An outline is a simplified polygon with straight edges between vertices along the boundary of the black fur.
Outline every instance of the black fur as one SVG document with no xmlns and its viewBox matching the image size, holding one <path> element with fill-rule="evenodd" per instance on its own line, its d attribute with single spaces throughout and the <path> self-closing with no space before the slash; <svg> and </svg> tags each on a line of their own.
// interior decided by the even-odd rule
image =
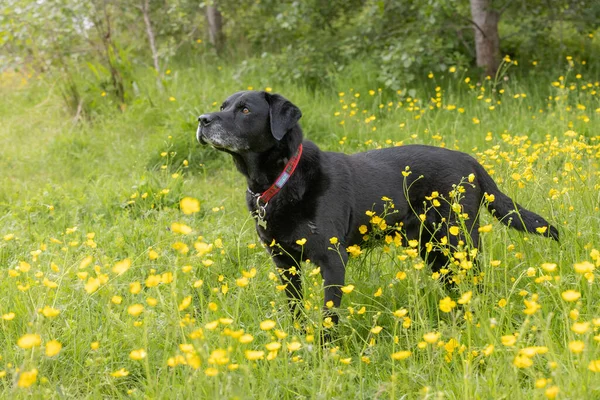
<svg viewBox="0 0 600 400">
<path fill-rule="evenodd" d="M 520 231 L 538 233 L 536 228 L 548 227 L 544 235 L 558 241 L 559 235 L 557 229 L 540 216 L 524 208 L 502 193 L 485 169 L 472 157 L 464 153 L 430 146 L 412 145 L 375 150 L 350 155 L 322 151 L 313 143 L 303 139 L 302 130 L 297 122 L 302 114 L 298 108 L 280 95 L 251 91 L 236 93 L 225 101 L 220 112 L 201 115 L 197 134 L 198 140 L 232 154 L 236 167 L 246 177 L 248 186 L 247 203 L 250 212 L 257 212 L 257 202 L 252 193 L 262 193 L 274 182 L 299 145 L 303 143 L 303 153 L 295 172 L 277 195 L 267 204 L 265 218 L 266 228 L 256 225 L 257 232 L 261 240 L 268 245 L 274 240 L 286 251 L 267 246 L 287 288 L 291 309 L 296 311 L 296 304 L 301 298 L 300 262 L 307 258 L 321 268 L 325 291 L 325 303 L 332 301 L 335 307 L 340 306 L 347 259 L 346 247 L 363 242 L 359 227 L 365 225 L 370 228 L 370 218 L 364 211 L 372 210 L 379 214 L 384 210 L 383 195 L 393 200 L 394 212 L 385 217 L 388 227 L 401 227 L 405 240 L 418 239 L 420 253 L 435 272 L 447 265 L 449 259 L 441 252 L 426 252 L 426 243 L 446 236 L 450 244 L 456 246 L 460 240 L 466 240 L 475 248 L 479 247 L 478 212 L 486 193 L 495 197 L 487 209 L 505 224 Z M 466 221 L 469 237 L 449 235 L 448 228 L 457 221 L 449 204 L 441 199 L 438 208 L 425 198 L 435 191 L 445 198 L 462 179 L 465 190 L 460 201 L 462 212 L 470 216 Z M 338 237 L 341 255 L 328 249 L 332 237 Z M 302 238 L 308 239 L 303 247 L 295 242 Z M 466 181 L 471 173 L 476 177 L 472 183 Z M 418 217 L 425 213 L 424 222 Z"/>
</svg>

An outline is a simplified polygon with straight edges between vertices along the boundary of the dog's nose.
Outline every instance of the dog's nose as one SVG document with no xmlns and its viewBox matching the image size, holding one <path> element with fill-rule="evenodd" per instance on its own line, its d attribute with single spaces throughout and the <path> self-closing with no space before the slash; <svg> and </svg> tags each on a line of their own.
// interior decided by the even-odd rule
<svg viewBox="0 0 600 400">
<path fill-rule="evenodd" d="M 208 126 L 213 120 L 213 116 L 210 114 L 204 114 L 200 116 L 199 115 L 198 120 L 201 126 Z"/>
</svg>

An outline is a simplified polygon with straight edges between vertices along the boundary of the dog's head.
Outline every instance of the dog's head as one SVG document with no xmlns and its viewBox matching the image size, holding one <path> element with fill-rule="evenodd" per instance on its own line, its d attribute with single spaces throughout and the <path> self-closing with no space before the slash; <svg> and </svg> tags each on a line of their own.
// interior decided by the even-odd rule
<svg viewBox="0 0 600 400">
<path fill-rule="evenodd" d="M 260 153 L 268 150 L 277 144 L 296 125 L 302 114 L 299 108 L 280 95 L 254 91 L 242 91 L 229 96 L 222 104 L 218 112 L 203 114 L 198 119 L 197 140 L 203 144 L 209 144 L 217 149 L 234 153 L 253 152 Z"/>
</svg>

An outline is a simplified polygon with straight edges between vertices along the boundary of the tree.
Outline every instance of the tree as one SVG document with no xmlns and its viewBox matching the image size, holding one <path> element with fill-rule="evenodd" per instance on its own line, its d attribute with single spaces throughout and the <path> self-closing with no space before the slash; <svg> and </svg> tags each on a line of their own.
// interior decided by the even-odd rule
<svg viewBox="0 0 600 400">
<path fill-rule="evenodd" d="M 216 6 L 214 1 L 206 6 L 206 16 L 208 24 L 209 41 L 215 48 L 218 54 L 222 52 L 224 37 L 222 28 L 223 22 L 222 15 Z"/>
<path fill-rule="evenodd" d="M 498 24 L 501 13 L 497 10 L 493 9 L 491 4 L 493 0 L 470 0 L 472 19 L 474 24 L 476 57 L 476 62 L 478 67 L 484 68 L 486 76 L 495 76 L 500 63 L 500 42 L 498 30 Z"/>
</svg>

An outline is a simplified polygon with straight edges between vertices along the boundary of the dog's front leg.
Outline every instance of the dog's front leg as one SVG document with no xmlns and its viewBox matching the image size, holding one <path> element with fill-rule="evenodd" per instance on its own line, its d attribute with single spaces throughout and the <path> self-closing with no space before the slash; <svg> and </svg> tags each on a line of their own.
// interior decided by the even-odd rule
<svg viewBox="0 0 600 400">
<path fill-rule="evenodd" d="M 339 317 L 337 313 L 333 308 L 339 308 L 342 297 L 342 292 L 341 288 L 344 284 L 345 280 L 345 266 L 347 262 L 347 252 L 340 246 L 339 252 L 330 252 L 321 259 L 315 260 L 315 263 L 320 266 L 322 275 L 324 282 L 324 318 L 330 317 L 334 324 L 338 323 Z"/>
<path fill-rule="evenodd" d="M 280 276 L 282 283 L 286 285 L 285 290 L 288 300 L 288 304 L 294 320 L 297 320 L 300 315 L 302 296 L 302 285 L 300 273 L 300 268 L 297 261 L 290 255 L 286 254 L 279 254 L 272 257 Z"/>
</svg>

